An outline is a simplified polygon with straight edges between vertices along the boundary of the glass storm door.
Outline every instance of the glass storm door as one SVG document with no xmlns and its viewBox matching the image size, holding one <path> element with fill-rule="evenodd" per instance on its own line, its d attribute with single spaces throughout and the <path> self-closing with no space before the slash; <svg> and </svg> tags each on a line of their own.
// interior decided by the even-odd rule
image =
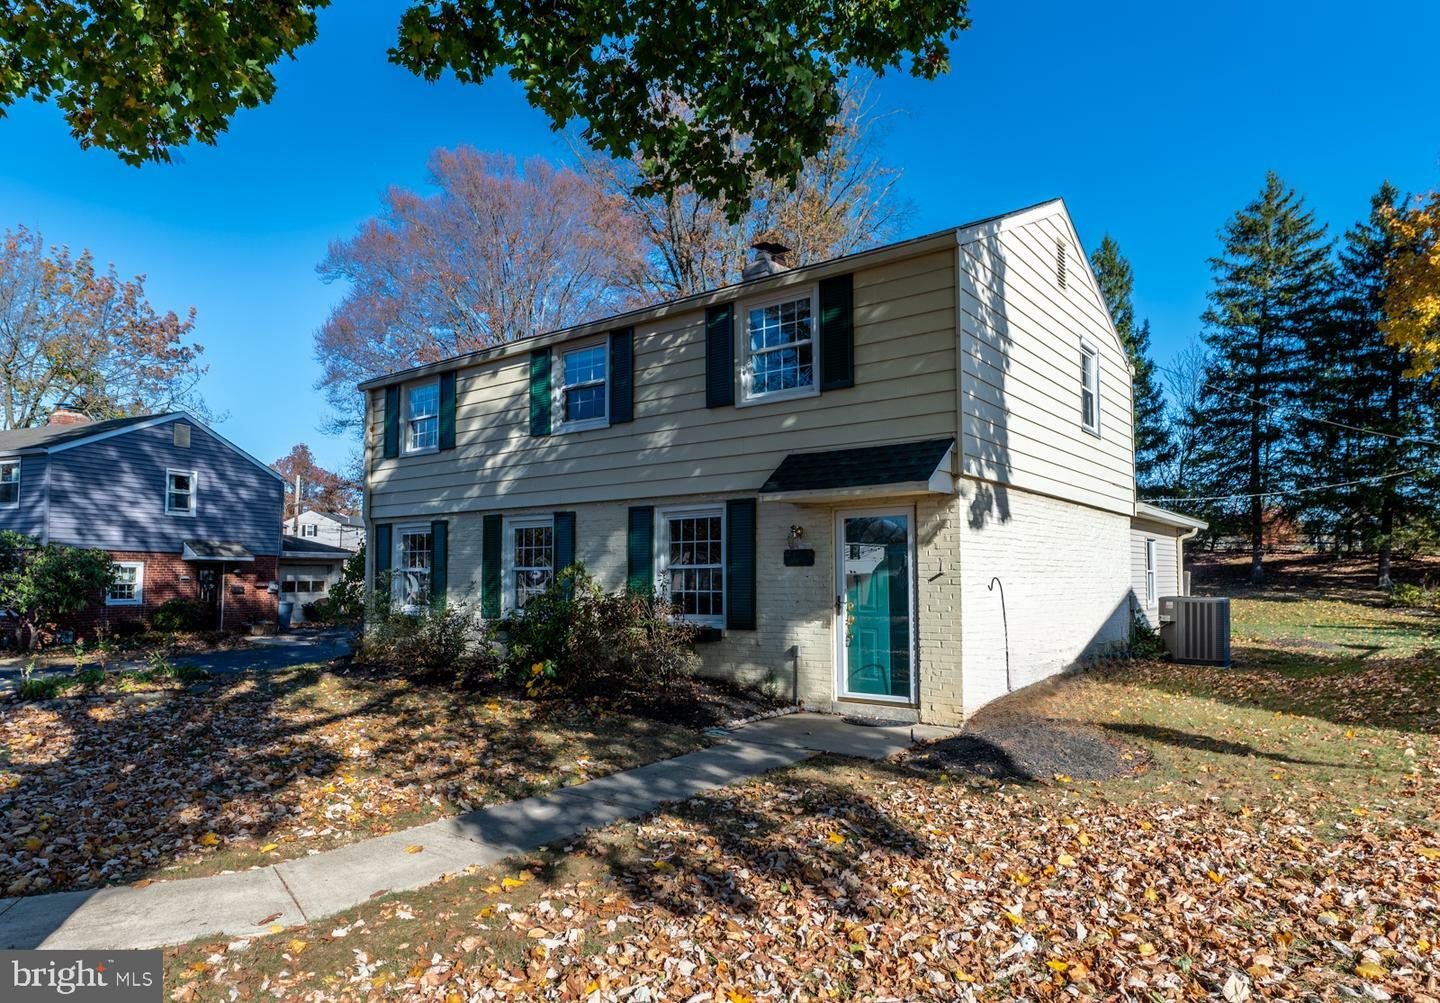
<svg viewBox="0 0 1440 1003">
<path fill-rule="evenodd" d="M 842 591 L 836 602 L 839 694 L 845 696 L 910 703 L 913 695 L 911 513 L 905 509 L 870 512 L 842 512 L 837 514 L 837 580 Z"/>
</svg>

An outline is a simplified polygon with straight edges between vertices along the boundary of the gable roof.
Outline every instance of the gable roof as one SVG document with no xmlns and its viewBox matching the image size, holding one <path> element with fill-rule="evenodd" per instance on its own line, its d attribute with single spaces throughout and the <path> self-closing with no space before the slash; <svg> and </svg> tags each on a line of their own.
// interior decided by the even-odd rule
<svg viewBox="0 0 1440 1003">
<path fill-rule="evenodd" d="M 0 454 L 20 452 L 57 452 L 115 436 L 183 419 L 198 427 L 235 453 L 259 467 L 278 480 L 285 480 L 282 476 L 257 458 L 218 433 L 189 411 L 181 410 L 172 412 L 135 416 L 76 425 L 46 426 L 0 432 Z"/>
<path fill-rule="evenodd" d="M 1001 225 L 1016 218 L 1057 210 L 1069 218 L 1062 199 L 1054 198 L 1021 208 L 954 226 L 925 235 L 754 278 L 577 325 L 525 337 L 500 345 L 393 372 L 361 382 L 357 389 L 365 391 L 462 368 L 671 315 L 731 301 L 737 296 L 782 289 L 788 286 L 814 283 L 817 279 L 894 260 L 899 260 L 955 246 L 957 242 L 973 239 L 987 227 Z"/>
<path fill-rule="evenodd" d="M 338 523 L 343 526 L 354 527 L 363 527 L 364 521 L 352 515 L 325 510 L 307 509 L 299 515 L 314 515 Z M 291 517 L 292 520 L 297 517 Z"/>
<path fill-rule="evenodd" d="M 355 552 L 286 534 L 282 536 L 282 557 L 300 556 L 322 558 L 348 559 L 355 556 Z"/>
</svg>

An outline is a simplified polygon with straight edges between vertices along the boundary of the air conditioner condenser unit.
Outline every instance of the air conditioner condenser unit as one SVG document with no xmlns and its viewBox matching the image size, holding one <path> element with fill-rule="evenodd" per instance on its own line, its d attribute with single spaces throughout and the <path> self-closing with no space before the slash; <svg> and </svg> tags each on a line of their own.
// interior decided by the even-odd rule
<svg viewBox="0 0 1440 1003">
<path fill-rule="evenodd" d="M 1169 596 L 1159 598 L 1159 618 L 1162 640 L 1171 659 L 1177 663 L 1227 666 L 1231 665 L 1230 624 L 1230 599 L 1184 596 Z"/>
</svg>

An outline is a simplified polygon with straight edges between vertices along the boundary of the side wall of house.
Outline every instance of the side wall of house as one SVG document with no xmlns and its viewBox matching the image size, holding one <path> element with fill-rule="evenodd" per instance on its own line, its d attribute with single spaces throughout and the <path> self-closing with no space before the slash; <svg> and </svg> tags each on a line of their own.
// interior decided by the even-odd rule
<svg viewBox="0 0 1440 1003">
<path fill-rule="evenodd" d="M 1010 690 L 1026 686 L 1127 642 L 1131 582 L 1129 517 L 1020 490 L 977 483 L 967 478 L 962 481 L 960 531 L 963 625 L 964 711 L 967 716 L 1007 692 L 1007 650 Z M 1006 513 L 1006 518 L 971 519 L 969 506 L 982 496 Z"/>
<path fill-rule="evenodd" d="M 18 459 L 20 463 L 20 485 L 18 503 L 15 507 L 0 507 L 0 530 L 11 530 L 42 541 L 45 534 L 47 477 L 48 457 L 43 454 L 0 456 L 0 460 Z"/>
<path fill-rule="evenodd" d="M 1158 601 L 1160 597 L 1183 594 L 1183 582 L 1181 576 L 1180 536 L 1182 532 L 1170 526 L 1137 519 L 1132 522 L 1131 535 L 1131 577 L 1135 608 L 1143 614 L 1152 627 L 1158 627 Z M 1155 558 L 1156 602 L 1147 603 L 1146 540 L 1155 540 Z"/>
</svg>

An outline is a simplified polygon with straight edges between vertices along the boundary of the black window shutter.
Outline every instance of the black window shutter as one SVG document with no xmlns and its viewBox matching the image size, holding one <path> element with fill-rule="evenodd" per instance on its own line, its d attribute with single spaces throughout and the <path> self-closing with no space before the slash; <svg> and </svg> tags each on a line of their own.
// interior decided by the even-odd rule
<svg viewBox="0 0 1440 1003">
<path fill-rule="evenodd" d="M 456 442 L 456 373 L 452 371 L 441 374 L 439 381 L 439 401 L 438 446 L 440 450 L 454 449 Z"/>
<path fill-rule="evenodd" d="M 828 390 L 852 387 L 854 383 L 853 277 L 847 274 L 823 280 L 819 286 L 820 314 L 820 386 L 822 390 Z"/>
<path fill-rule="evenodd" d="M 628 509 L 627 558 L 627 589 L 653 595 L 654 585 L 654 506 L 637 506 Z"/>
<path fill-rule="evenodd" d="M 483 517 L 482 532 L 482 595 L 481 608 L 482 618 L 497 619 L 501 614 L 503 517 L 499 514 L 488 514 Z"/>
<path fill-rule="evenodd" d="M 554 571 L 558 573 L 576 562 L 576 517 L 574 511 L 560 511 L 553 513 L 554 551 Z"/>
<path fill-rule="evenodd" d="M 393 546 L 393 527 L 388 524 L 375 525 L 373 542 L 375 582 L 376 588 L 380 588 L 382 584 L 379 580 L 381 576 L 389 572 L 392 566 Z"/>
<path fill-rule="evenodd" d="M 633 352 L 633 328 L 625 328 L 611 333 L 609 338 L 610 392 L 609 420 L 611 424 L 631 422 L 633 418 L 633 389 L 634 375 Z"/>
<path fill-rule="evenodd" d="M 530 435 L 535 436 L 547 436 L 551 434 L 551 356 L 549 350 L 538 350 L 531 353 L 530 364 Z"/>
<path fill-rule="evenodd" d="M 734 404 L 734 390 L 733 305 L 727 305 L 708 308 L 706 316 L 706 405 L 709 409 Z"/>
<path fill-rule="evenodd" d="M 385 402 L 383 434 L 383 458 L 398 458 L 400 438 L 400 414 L 401 388 L 397 385 L 385 387 Z"/>
<path fill-rule="evenodd" d="M 442 519 L 431 522 L 431 600 L 433 608 L 442 609 L 446 606 L 448 588 L 448 523 Z"/>
<path fill-rule="evenodd" d="M 755 499 L 734 499 L 726 502 L 726 558 L 725 591 L 726 620 L 728 628 L 739 630 L 755 630 L 757 599 L 756 584 L 757 534 L 757 505 Z"/>
</svg>

